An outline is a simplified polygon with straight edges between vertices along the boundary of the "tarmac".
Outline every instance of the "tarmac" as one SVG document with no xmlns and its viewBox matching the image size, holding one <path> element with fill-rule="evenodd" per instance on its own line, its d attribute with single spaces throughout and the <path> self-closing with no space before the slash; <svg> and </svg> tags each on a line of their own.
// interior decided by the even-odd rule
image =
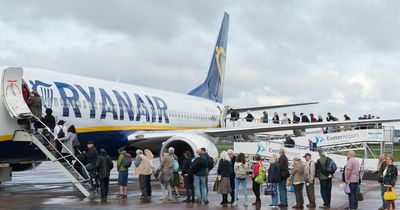
<svg viewBox="0 0 400 210">
<path fill-rule="evenodd" d="M 105 202 L 101 202 L 98 198 L 88 198 L 82 197 L 81 193 L 74 187 L 68 181 L 62 173 L 49 162 L 44 162 L 34 170 L 13 173 L 13 181 L 4 183 L 0 189 L 0 209 L 105 209 L 155 209 L 159 210 L 168 209 L 247 209 L 273 209 L 268 206 L 271 202 L 271 198 L 267 196 L 262 195 L 262 206 L 258 208 L 250 205 L 255 199 L 254 195 L 249 188 L 249 202 L 250 206 L 244 208 L 242 193 L 239 197 L 238 206 L 234 207 L 229 206 L 225 208 L 219 205 L 221 201 L 221 195 L 212 191 L 213 180 L 215 179 L 215 175 L 211 175 L 209 179 L 210 190 L 209 193 L 209 199 L 210 203 L 207 205 L 187 204 L 180 202 L 185 199 L 183 188 L 180 190 L 181 198 L 174 201 L 166 202 L 159 201 L 161 194 L 160 186 L 158 182 L 152 181 L 153 194 L 151 203 L 143 203 L 139 201 L 140 192 L 138 184 L 137 178 L 133 176 L 133 169 L 131 169 L 128 188 L 129 192 L 127 199 L 121 199 L 117 197 L 118 191 L 118 187 L 116 181 L 117 173 L 114 168 L 111 177 L 109 201 Z M 382 204 L 379 185 L 376 181 L 363 181 L 361 189 L 364 195 L 364 200 L 359 203 L 359 209 L 365 210 L 378 209 Z M 343 190 L 344 184 L 339 180 L 335 180 L 333 185 L 331 209 L 344 209 L 348 204 L 348 200 Z M 319 191 L 319 185 L 317 180 L 315 187 L 317 206 L 322 205 L 322 201 Z M 295 205 L 295 198 L 294 193 L 288 192 L 289 208 L 286 209 L 293 209 L 289 206 Z M 308 201 L 304 190 L 305 204 Z M 251 188 L 250 178 L 247 186 Z"/>
</svg>

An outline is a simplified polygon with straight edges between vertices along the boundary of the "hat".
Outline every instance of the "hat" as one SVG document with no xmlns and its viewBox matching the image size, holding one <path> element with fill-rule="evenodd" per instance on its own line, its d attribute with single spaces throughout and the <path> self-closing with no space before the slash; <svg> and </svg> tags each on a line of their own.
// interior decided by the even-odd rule
<svg viewBox="0 0 400 210">
<path fill-rule="evenodd" d="M 311 154 L 310 153 L 306 153 L 303 157 L 304 158 L 308 156 L 312 157 L 311 156 Z"/>
<path fill-rule="evenodd" d="M 94 144 L 94 142 L 92 141 L 88 141 L 87 144 Z"/>
</svg>

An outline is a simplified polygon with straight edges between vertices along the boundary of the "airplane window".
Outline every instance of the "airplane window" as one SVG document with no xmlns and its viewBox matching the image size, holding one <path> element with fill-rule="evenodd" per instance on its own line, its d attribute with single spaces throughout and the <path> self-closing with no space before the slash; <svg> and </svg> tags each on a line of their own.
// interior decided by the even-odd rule
<svg viewBox="0 0 400 210">
<path fill-rule="evenodd" d="M 57 107 L 58 105 L 58 99 L 56 98 L 54 98 L 54 106 Z"/>
<path fill-rule="evenodd" d="M 87 108 L 87 104 L 85 100 L 83 100 L 82 103 L 83 109 L 86 109 Z"/>
</svg>

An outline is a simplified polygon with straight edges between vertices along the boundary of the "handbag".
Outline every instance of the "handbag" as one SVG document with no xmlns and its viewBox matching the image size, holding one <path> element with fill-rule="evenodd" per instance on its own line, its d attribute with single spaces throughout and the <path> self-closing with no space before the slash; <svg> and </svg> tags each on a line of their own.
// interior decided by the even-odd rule
<svg viewBox="0 0 400 210">
<path fill-rule="evenodd" d="M 350 189 L 350 185 L 349 184 L 345 184 L 344 190 L 345 194 L 350 194 L 351 190 Z"/>
<path fill-rule="evenodd" d="M 266 195 L 276 195 L 277 193 L 277 189 L 275 185 L 269 184 L 269 186 L 268 184 L 266 188 L 265 186 L 264 193 Z"/>
<path fill-rule="evenodd" d="M 214 183 L 213 187 L 213 191 L 216 192 L 218 191 L 219 185 L 221 181 L 222 177 L 219 175 L 218 175 Z"/>
<path fill-rule="evenodd" d="M 364 200 L 363 193 L 359 192 L 358 195 L 358 201 L 363 201 Z"/>
<path fill-rule="evenodd" d="M 387 201 L 392 201 L 397 200 L 397 195 L 395 191 L 394 192 L 391 186 L 389 186 L 384 194 L 384 200 Z"/>
</svg>

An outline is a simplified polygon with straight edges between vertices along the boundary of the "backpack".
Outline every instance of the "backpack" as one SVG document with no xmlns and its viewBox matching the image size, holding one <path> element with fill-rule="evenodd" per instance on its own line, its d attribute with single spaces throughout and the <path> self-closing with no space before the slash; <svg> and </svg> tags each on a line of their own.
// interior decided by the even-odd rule
<svg viewBox="0 0 400 210">
<path fill-rule="evenodd" d="M 337 169 L 337 165 L 336 164 L 332 159 L 328 157 L 327 159 L 326 170 L 328 172 L 332 174 L 334 174 Z"/>
<path fill-rule="evenodd" d="M 65 136 L 65 132 L 63 130 L 64 126 L 60 127 L 59 125 L 60 130 L 57 135 L 57 138 L 64 138 Z"/>
<path fill-rule="evenodd" d="M 173 172 L 177 173 L 178 171 L 179 173 L 179 164 L 178 160 L 177 160 L 173 157 L 172 156 L 173 161 L 173 165 L 172 166 Z"/>
<path fill-rule="evenodd" d="M 208 161 L 208 170 L 211 171 L 214 166 L 214 159 L 213 158 L 209 156 Z"/>
<path fill-rule="evenodd" d="M 259 183 L 257 184 L 261 184 L 265 183 L 266 179 L 266 170 L 265 166 L 261 163 L 258 164 L 260 164 L 259 171 L 258 175 L 255 178 L 255 182 Z"/>
<path fill-rule="evenodd" d="M 246 172 L 244 164 L 239 164 L 241 165 L 235 165 L 236 168 L 237 166 L 237 170 L 235 172 L 236 178 L 239 179 L 245 179 L 247 174 L 247 170 Z"/>
<path fill-rule="evenodd" d="M 132 158 L 130 154 L 128 153 L 126 153 L 124 158 L 122 164 L 124 168 L 129 168 L 132 164 Z"/>
</svg>

